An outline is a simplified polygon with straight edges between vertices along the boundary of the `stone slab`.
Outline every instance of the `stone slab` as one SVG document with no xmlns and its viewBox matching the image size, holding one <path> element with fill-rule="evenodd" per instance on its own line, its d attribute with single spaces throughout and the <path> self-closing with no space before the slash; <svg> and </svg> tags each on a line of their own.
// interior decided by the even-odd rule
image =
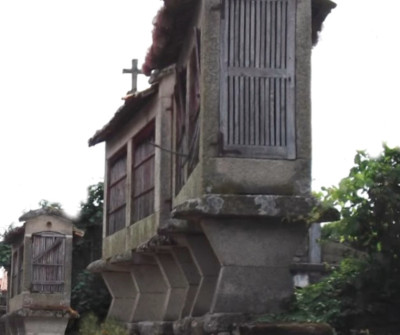
<svg viewBox="0 0 400 335">
<path fill-rule="evenodd" d="M 292 277 L 288 269 L 284 267 L 255 267 L 229 266 L 222 267 L 210 313 L 245 313 L 258 314 L 279 312 L 283 309 L 291 296 L 293 289 Z"/>
<path fill-rule="evenodd" d="M 307 231 L 306 223 L 288 223 L 284 224 L 280 223 L 278 219 L 268 219 L 270 218 L 258 219 L 245 218 L 239 219 L 226 219 L 206 219 L 202 220 L 201 224 L 208 239 L 221 265 L 252 266 L 284 266 L 289 267 L 296 252 L 296 251 L 306 235 Z"/>
<path fill-rule="evenodd" d="M 181 219 L 186 219 L 210 216 L 221 216 L 230 217 L 234 216 L 245 217 L 269 217 L 286 219 L 283 221 L 299 221 L 306 220 L 310 211 L 317 202 L 311 197 L 260 194 L 256 195 L 235 195 L 209 194 L 198 198 L 191 199 L 175 207 L 172 212 L 173 217 Z"/>
</svg>

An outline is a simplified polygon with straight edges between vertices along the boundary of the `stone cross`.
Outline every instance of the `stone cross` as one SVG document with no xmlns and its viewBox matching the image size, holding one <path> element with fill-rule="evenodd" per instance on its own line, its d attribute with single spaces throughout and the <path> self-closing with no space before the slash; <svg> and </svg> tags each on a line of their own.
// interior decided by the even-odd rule
<svg viewBox="0 0 400 335">
<path fill-rule="evenodd" d="M 137 67 L 138 61 L 137 59 L 133 59 L 132 61 L 132 65 L 131 69 L 123 69 L 123 74 L 128 73 L 130 73 L 132 76 L 132 87 L 131 91 L 128 92 L 130 93 L 135 93 L 137 90 L 137 76 L 138 74 L 142 74 L 142 71 Z"/>
</svg>

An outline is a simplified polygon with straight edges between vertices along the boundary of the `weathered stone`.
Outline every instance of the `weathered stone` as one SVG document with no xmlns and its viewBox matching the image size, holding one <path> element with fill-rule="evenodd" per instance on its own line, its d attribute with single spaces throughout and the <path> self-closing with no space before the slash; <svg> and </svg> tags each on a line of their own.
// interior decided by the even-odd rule
<svg viewBox="0 0 400 335">
<path fill-rule="evenodd" d="M 270 217 L 281 218 L 285 221 L 297 221 L 306 220 L 310 211 L 315 204 L 316 206 L 316 201 L 310 197 L 255 194 L 257 195 L 237 195 L 209 194 L 198 198 L 189 200 L 174 208 L 172 215 L 178 218 L 195 218 L 207 216 L 229 217 L 233 216 L 240 217 Z"/>
<path fill-rule="evenodd" d="M 250 318 L 249 315 L 238 313 L 239 314 L 229 313 L 216 313 L 212 314 L 206 314 L 204 317 L 204 329 L 207 334 L 216 334 L 225 333 L 225 332 L 229 334 L 241 324 L 248 322 Z"/>
<path fill-rule="evenodd" d="M 278 324 L 252 324 L 244 325 L 240 326 L 240 335 L 334 335 L 333 329 L 327 324 L 305 323 L 286 323 Z"/>
</svg>

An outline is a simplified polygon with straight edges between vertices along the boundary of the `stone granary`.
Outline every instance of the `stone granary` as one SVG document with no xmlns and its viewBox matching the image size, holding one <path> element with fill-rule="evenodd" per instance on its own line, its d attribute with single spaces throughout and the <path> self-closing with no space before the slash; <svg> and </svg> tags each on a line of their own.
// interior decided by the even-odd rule
<svg viewBox="0 0 400 335">
<path fill-rule="evenodd" d="M 113 298 L 108 315 L 123 321 L 134 333 L 177 333 L 194 324 L 185 322 L 195 317 L 205 333 L 222 332 L 249 315 L 281 311 L 292 293 L 293 279 L 289 269 L 307 233 L 306 219 L 314 203 L 310 194 L 311 164 L 310 55 L 323 21 L 335 5 L 328 0 L 164 0 L 164 6 L 156 16 L 153 41 L 143 68 L 144 74 L 151 74 L 149 89 L 126 96 L 124 104 L 110 121 L 88 141 L 91 146 L 106 142 L 105 202 L 102 258 L 88 266 L 91 271 L 101 273 Z"/>
<path fill-rule="evenodd" d="M 72 240 L 74 229 L 72 221 L 64 216 L 60 211 L 52 209 L 40 209 L 23 214 L 20 220 L 25 222 L 23 226 L 8 232 L 5 237 L 5 243 L 12 245 L 11 273 L 9 287 L 9 294 L 8 309 L 5 318 L 8 334 L 47 335 L 59 335 L 64 334 L 68 322 L 71 316 L 76 316 L 70 306 L 72 251 Z"/>
</svg>

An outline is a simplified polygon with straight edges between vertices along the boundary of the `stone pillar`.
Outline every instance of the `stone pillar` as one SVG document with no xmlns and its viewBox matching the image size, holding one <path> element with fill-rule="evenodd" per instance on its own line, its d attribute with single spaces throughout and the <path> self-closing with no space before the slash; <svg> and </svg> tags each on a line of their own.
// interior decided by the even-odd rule
<svg viewBox="0 0 400 335">
<path fill-rule="evenodd" d="M 132 269 L 133 275 L 137 284 L 139 294 L 137 304 L 132 317 L 131 322 L 146 321 L 160 321 L 164 320 L 165 312 L 166 308 L 165 307 L 168 300 L 168 285 L 159 265 L 153 256 L 149 254 L 145 263 L 137 264 L 132 264 Z"/>
<path fill-rule="evenodd" d="M 124 270 L 124 272 L 108 271 L 102 273 L 103 278 L 112 297 L 112 301 L 108 312 L 108 316 L 125 322 L 129 322 L 131 321 L 139 298 L 138 287 L 132 272 Z"/>
<path fill-rule="evenodd" d="M 201 276 L 197 268 L 189 251 L 186 247 L 176 247 L 172 251 L 175 259 L 179 265 L 185 277 L 188 284 L 188 289 L 186 297 L 182 311 L 182 317 L 190 316 L 194 305 L 199 285 L 201 280 Z"/>
<path fill-rule="evenodd" d="M 188 249 L 200 276 L 200 280 L 197 291 L 190 314 L 192 316 L 200 316 L 209 313 L 212 302 L 220 268 L 219 263 L 206 237 L 202 234 L 190 234 L 180 238 L 180 242 L 188 248 Z"/>
<path fill-rule="evenodd" d="M 264 218 L 250 218 L 222 219 L 202 219 L 201 224 L 212 247 L 222 266 L 220 272 L 213 302 L 210 309 L 210 313 L 249 313 L 256 314 L 279 311 L 286 300 L 292 294 L 293 288 L 292 278 L 289 268 L 297 248 L 303 239 L 307 226 L 303 223 L 282 223 L 280 219 Z"/>
<path fill-rule="evenodd" d="M 167 282 L 168 290 L 167 298 L 165 303 L 164 318 L 162 318 L 166 321 L 173 321 L 178 319 L 182 317 L 182 313 L 184 306 L 189 287 L 188 283 L 186 279 L 182 270 L 171 253 L 157 253 L 156 257 L 162 273 Z"/>
</svg>

